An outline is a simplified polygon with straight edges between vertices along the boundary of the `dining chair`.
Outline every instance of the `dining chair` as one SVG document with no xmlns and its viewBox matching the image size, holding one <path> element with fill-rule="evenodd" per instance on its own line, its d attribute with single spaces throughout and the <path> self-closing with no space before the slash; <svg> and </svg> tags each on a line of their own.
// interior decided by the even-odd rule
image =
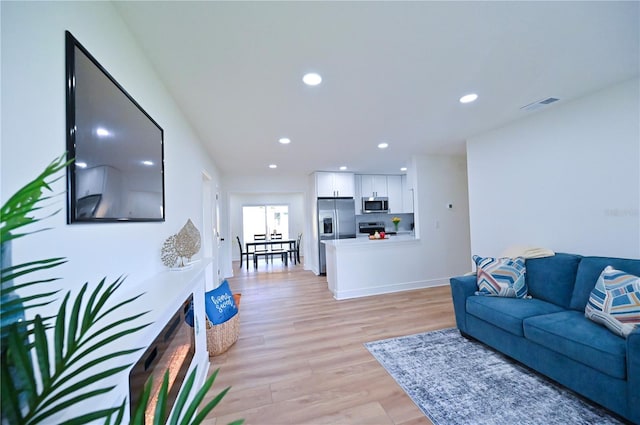
<svg viewBox="0 0 640 425">
<path fill-rule="evenodd" d="M 243 259 L 245 255 L 243 252 L 243 248 L 239 236 L 236 236 L 237 241 L 239 249 L 240 255 L 240 268 L 242 268 L 243 264 Z M 248 259 L 247 260 L 248 262 Z"/>
<path fill-rule="evenodd" d="M 266 243 L 267 239 L 267 235 L 265 234 L 254 234 L 254 241 L 265 241 L 265 245 L 259 245 L 259 244 L 254 246 L 254 250 L 257 252 L 263 252 L 268 251 L 268 246 Z"/>
<path fill-rule="evenodd" d="M 301 233 L 299 233 L 296 246 L 296 259 L 299 264 L 301 261 L 300 257 L 301 243 L 302 238 L 303 234 Z"/>
<path fill-rule="evenodd" d="M 294 264 L 296 264 L 300 262 L 299 256 L 300 242 L 301 241 L 302 233 L 299 233 L 295 242 L 293 246 L 290 245 L 288 250 L 287 252 L 290 260 L 292 260 Z"/>
<path fill-rule="evenodd" d="M 284 263 L 288 265 L 288 250 L 284 248 L 282 244 L 271 244 L 270 247 L 271 258 L 273 262 L 273 256 L 279 254 Z M 278 240 L 284 239 L 282 233 L 271 233 L 271 241 Z"/>
<path fill-rule="evenodd" d="M 295 246 L 291 249 L 289 251 L 290 256 L 292 256 L 294 261 L 294 264 L 299 264 L 300 262 L 300 253 L 301 245 L 302 233 L 299 233 L 296 240 Z"/>
<path fill-rule="evenodd" d="M 254 268 L 257 268 L 258 259 L 260 256 L 264 257 L 267 264 L 270 254 L 269 246 L 270 245 L 266 244 L 267 238 L 267 234 L 254 234 L 254 241 L 265 241 L 264 245 L 259 244 L 254 246 L 252 251 L 254 262 Z"/>
<path fill-rule="evenodd" d="M 248 270 L 249 264 L 249 259 L 251 255 L 251 253 L 247 251 L 248 252 L 243 252 L 243 246 L 239 236 L 236 236 L 237 242 L 239 247 L 240 257 L 240 268 L 242 268 L 243 264 L 243 259 L 247 258 L 245 259 L 247 267 Z"/>
</svg>

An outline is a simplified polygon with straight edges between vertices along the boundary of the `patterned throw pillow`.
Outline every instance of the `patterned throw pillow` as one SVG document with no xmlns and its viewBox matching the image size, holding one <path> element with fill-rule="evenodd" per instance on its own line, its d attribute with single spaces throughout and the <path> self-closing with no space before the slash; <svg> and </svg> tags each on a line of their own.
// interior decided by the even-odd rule
<svg viewBox="0 0 640 425">
<path fill-rule="evenodd" d="M 477 267 L 477 282 L 478 290 L 475 295 L 481 295 L 505 297 L 520 298 L 524 298 L 528 296 L 528 291 L 525 280 L 526 267 L 524 259 L 520 257 L 516 258 L 497 258 L 487 257 L 485 258 L 474 255 L 473 259 Z"/>
<path fill-rule="evenodd" d="M 640 277 L 607 266 L 600 275 L 592 292 L 585 309 L 585 316 L 596 323 L 600 323 L 619 336 L 626 337 L 640 325 Z"/>
<path fill-rule="evenodd" d="M 227 280 L 224 280 L 220 286 L 212 290 L 205 293 L 205 309 L 208 320 L 215 325 L 221 324 L 227 321 L 237 314 L 238 310 L 235 301 L 228 284 Z"/>
</svg>

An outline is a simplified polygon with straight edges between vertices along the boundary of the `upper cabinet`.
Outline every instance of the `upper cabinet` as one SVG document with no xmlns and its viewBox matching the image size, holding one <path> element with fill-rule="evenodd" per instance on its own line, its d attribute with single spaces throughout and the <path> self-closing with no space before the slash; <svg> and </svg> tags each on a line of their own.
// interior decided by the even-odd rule
<svg viewBox="0 0 640 425">
<path fill-rule="evenodd" d="M 389 212 L 394 214 L 407 213 L 413 213 L 413 191 L 407 187 L 407 175 L 355 175 L 356 197 L 359 206 L 359 200 L 363 197 L 387 197 L 389 201 Z"/>
<path fill-rule="evenodd" d="M 413 190 L 408 187 L 407 175 L 355 175 L 351 173 L 313 172 L 315 184 L 315 198 L 322 197 L 354 197 L 358 206 L 362 197 L 387 197 L 389 201 L 389 212 L 393 214 L 413 213 Z M 357 213 L 361 213 L 359 207 Z"/>
<path fill-rule="evenodd" d="M 398 175 L 390 175 L 386 176 L 387 188 L 387 195 L 389 202 L 389 213 L 400 213 L 407 212 L 403 210 L 403 197 L 402 180 L 402 176 Z"/>
<path fill-rule="evenodd" d="M 413 200 L 414 191 L 412 187 L 410 187 L 408 175 L 402 175 L 402 190 L 403 208 L 403 212 L 408 213 L 414 213 L 414 198 Z"/>
<path fill-rule="evenodd" d="M 316 197 L 354 197 L 355 195 L 354 173 L 349 173 L 315 172 L 316 188 Z"/>
<path fill-rule="evenodd" d="M 389 176 L 383 175 L 360 175 L 360 197 L 388 197 L 387 177 Z"/>
</svg>

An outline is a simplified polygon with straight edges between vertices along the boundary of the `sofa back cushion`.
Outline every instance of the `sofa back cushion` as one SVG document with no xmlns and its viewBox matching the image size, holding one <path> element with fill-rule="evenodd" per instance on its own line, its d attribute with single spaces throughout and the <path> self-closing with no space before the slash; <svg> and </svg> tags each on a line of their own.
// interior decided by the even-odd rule
<svg viewBox="0 0 640 425">
<path fill-rule="evenodd" d="M 554 256 L 534 259 L 526 259 L 526 282 L 528 289 L 529 295 L 535 298 L 543 300 L 568 309 L 572 298 L 577 272 L 582 256 L 574 254 L 561 253 L 557 253 Z"/>
<path fill-rule="evenodd" d="M 576 277 L 576 281 L 569 308 L 580 311 L 584 311 L 590 295 L 601 273 L 607 266 L 611 266 L 615 269 L 640 277 L 640 260 L 636 259 L 613 258 L 607 257 L 584 257 L 580 263 Z"/>
</svg>

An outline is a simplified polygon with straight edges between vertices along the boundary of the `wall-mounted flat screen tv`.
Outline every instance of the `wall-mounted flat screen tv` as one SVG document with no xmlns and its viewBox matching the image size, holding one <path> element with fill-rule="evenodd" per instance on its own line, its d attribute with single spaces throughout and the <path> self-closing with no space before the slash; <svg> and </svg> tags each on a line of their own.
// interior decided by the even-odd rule
<svg viewBox="0 0 640 425">
<path fill-rule="evenodd" d="M 70 159 L 75 159 L 69 166 L 67 172 L 67 223 L 74 223 L 132 221 L 165 221 L 163 130 L 125 90 L 67 30 L 66 35 L 66 74 L 67 154 Z"/>
</svg>

